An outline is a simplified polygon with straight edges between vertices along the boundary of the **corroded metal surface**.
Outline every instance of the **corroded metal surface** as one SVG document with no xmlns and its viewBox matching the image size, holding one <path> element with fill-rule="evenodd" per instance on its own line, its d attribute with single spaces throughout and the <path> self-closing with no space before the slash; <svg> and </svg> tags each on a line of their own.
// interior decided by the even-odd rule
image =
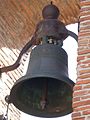
<svg viewBox="0 0 90 120">
<path fill-rule="evenodd" d="M 17 81 L 12 88 L 10 94 L 10 100 L 14 105 L 16 107 L 20 110 L 28 114 L 40 117 L 58 117 L 66 115 L 72 112 L 72 96 L 73 88 L 74 84 L 72 80 L 69 79 L 68 72 L 68 58 L 67 54 L 64 49 L 57 45 L 45 43 L 46 44 L 38 45 L 32 50 L 29 61 L 28 69 L 26 75 L 22 77 L 18 80 Z"/>
</svg>

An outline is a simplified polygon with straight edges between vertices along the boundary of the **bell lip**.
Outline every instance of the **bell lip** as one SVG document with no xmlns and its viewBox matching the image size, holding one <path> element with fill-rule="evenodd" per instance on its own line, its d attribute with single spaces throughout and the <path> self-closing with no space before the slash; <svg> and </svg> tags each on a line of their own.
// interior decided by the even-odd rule
<svg viewBox="0 0 90 120">
<path fill-rule="evenodd" d="M 41 112 L 37 110 L 38 111 L 34 110 L 29 111 L 31 110 L 29 109 L 28 109 L 23 106 L 24 110 L 23 111 L 22 106 L 20 106 L 15 102 L 16 100 L 16 94 L 15 96 L 16 91 L 15 93 L 16 89 L 15 90 L 16 87 L 15 86 L 23 80 L 23 82 L 26 80 L 30 79 L 30 77 L 24 76 L 22 77 L 16 82 L 11 90 L 10 94 L 11 98 L 11 103 L 15 105 L 14 106 L 20 110 L 21 111 L 27 114 L 38 117 L 41 117 L 46 118 L 44 117 L 49 118 L 60 117 L 71 113 L 73 111 L 72 108 L 72 106 L 70 110 L 68 109 L 66 109 L 66 111 L 59 113 L 59 112 L 54 114 L 52 113 L 46 113 L 46 114 Z M 73 88 L 75 84 L 74 82 L 67 77 L 68 78 L 64 78 L 68 80 L 68 82 L 72 89 L 72 93 L 73 92 Z M 36 77 L 31 77 L 32 79 Z M 42 76 L 37 76 L 40 77 L 44 77 Z M 63 81 L 62 79 L 61 81 Z"/>
<path fill-rule="evenodd" d="M 69 77 L 66 77 L 62 75 L 60 80 L 58 77 L 56 78 L 56 76 L 53 76 L 51 77 L 51 76 L 47 77 L 48 78 L 56 79 L 62 81 L 70 85 L 71 88 L 73 88 L 75 84 Z M 23 76 L 21 78 L 20 77 L 18 81 L 17 80 L 13 87 L 16 85 L 17 83 L 21 82 L 23 80 L 24 83 L 24 81 L 29 79 L 40 78 L 41 77 L 43 78 L 44 77 L 43 75 L 40 75 L 40 74 L 38 75 L 36 74 L 36 75 L 34 74 L 34 75 L 31 75 L 31 77 L 29 76 L 27 77 L 27 75 Z M 65 79 L 66 81 L 62 80 L 62 79 Z M 45 77 L 46 78 L 46 77 Z"/>
<path fill-rule="evenodd" d="M 73 108 L 69 110 L 67 108 L 67 112 L 59 113 L 61 112 L 57 113 L 54 113 L 56 114 L 52 113 L 50 114 L 46 113 L 46 114 L 41 112 L 35 111 L 34 111 L 30 112 L 32 111 L 28 112 L 25 114 L 31 115 L 36 117 L 47 118 L 53 118 L 62 117 L 69 114 L 73 112 Z M 21 112 L 24 112 L 25 113 L 24 111 Z"/>
</svg>

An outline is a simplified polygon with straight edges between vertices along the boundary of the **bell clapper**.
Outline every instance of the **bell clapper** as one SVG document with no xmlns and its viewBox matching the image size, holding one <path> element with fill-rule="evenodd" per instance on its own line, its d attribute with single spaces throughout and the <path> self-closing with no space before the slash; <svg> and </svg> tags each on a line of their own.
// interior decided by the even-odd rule
<svg viewBox="0 0 90 120">
<path fill-rule="evenodd" d="M 44 83 L 42 93 L 42 97 L 40 103 L 41 109 L 44 110 L 45 109 L 47 104 L 47 100 L 48 88 L 48 83 L 46 79 L 43 83 Z"/>
<path fill-rule="evenodd" d="M 41 100 L 40 103 L 41 109 L 44 110 L 46 106 L 46 100 Z"/>
</svg>

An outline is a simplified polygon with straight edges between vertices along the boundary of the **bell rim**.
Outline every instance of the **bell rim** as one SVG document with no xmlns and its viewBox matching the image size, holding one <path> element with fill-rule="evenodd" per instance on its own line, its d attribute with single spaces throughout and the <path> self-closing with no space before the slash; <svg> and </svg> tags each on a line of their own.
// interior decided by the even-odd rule
<svg viewBox="0 0 90 120">
<path fill-rule="evenodd" d="M 54 77 L 48 76 L 50 77 L 46 77 L 44 78 L 49 78 L 56 79 L 63 82 L 68 83 L 70 83 L 68 84 L 72 87 L 70 88 L 73 88 L 75 84 L 69 77 L 66 77 L 62 75 L 61 78 L 63 78 L 61 79 L 56 78 L 56 75 L 55 77 L 53 76 Z M 35 78 L 35 74 L 33 75 L 30 76 L 32 77 L 28 76 L 27 78 L 27 75 L 23 76 L 22 77 L 17 80 L 19 81 L 16 81 L 13 87 L 18 83 L 22 81 L 22 80 L 25 81 L 29 79 L 42 78 L 45 76 L 41 75 L 37 75 L 37 73 Z M 65 79 L 67 81 L 62 80 L 62 79 Z"/>
<path fill-rule="evenodd" d="M 35 110 L 36 111 L 32 110 L 32 113 L 29 109 L 29 112 L 26 112 L 22 111 L 23 112 L 29 115 L 36 116 L 36 117 L 49 118 L 55 118 L 64 116 L 70 114 L 72 111 L 73 113 L 73 108 L 69 109 L 71 110 L 66 109 L 68 110 L 62 113 L 58 112 L 59 113 L 45 113 L 47 114 L 40 112 L 39 112 Z M 20 109 L 18 108 L 20 111 L 21 111 Z M 24 110 L 25 110 L 25 109 L 24 108 Z"/>
<path fill-rule="evenodd" d="M 36 111 L 33 110 L 30 110 L 28 107 L 28 109 L 23 106 L 24 110 L 21 108 L 23 107 L 17 104 L 19 103 L 15 102 L 16 100 L 15 94 L 13 93 L 17 93 L 15 91 L 16 89 L 15 88 L 17 84 L 20 85 L 17 83 L 20 83 L 23 79 L 23 82 L 29 79 L 30 79 L 30 77 L 24 76 L 22 77 L 16 82 L 11 90 L 10 94 L 11 98 L 11 102 L 16 108 L 25 113 L 31 115 L 39 117 L 43 117 L 44 119 L 44 117 L 49 118 L 59 117 L 69 114 L 73 111 L 72 108 L 72 107 L 69 109 L 64 110 L 66 111 L 59 113 L 61 112 L 56 113 L 56 111 L 54 115 L 54 113 L 46 113 L 46 114 L 41 112 L 41 111 L 36 110 L 38 111 L 34 110 Z M 73 88 L 75 84 L 72 80 L 71 82 L 71 78 L 70 80 L 67 76 L 67 78 L 69 81 L 71 85 L 72 91 L 73 93 Z M 32 79 L 34 78 L 36 77 L 32 77 Z M 38 76 L 41 77 L 43 76 Z"/>
</svg>

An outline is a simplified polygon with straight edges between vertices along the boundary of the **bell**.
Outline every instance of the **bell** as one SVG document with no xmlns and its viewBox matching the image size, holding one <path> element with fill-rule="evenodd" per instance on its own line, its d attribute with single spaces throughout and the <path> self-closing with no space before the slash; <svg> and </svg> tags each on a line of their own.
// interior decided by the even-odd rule
<svg viewBox="0 0 90 120">
<path fill-rule="evenodd" d="M 14 104 L 18 109 L 28 114 L 40 117 L 48 117 L 46 118 L 53 117 L 58 117 L 66 115 L 72 112 L 72 95 L 74 83 L 73 81 L 69 79 L 68 74 L 68 58 L 67 54 L 63 48 L 62 48 L 57 45 L 51 44 L 41 44 L 43 45 L 39 45 L 34 48 L 31 53 L 30 58 L 28 69 L 26 75 L 22 77 L 16 82 L 11 90 L 10 95 L 10 102 Z"/>
</svg>

